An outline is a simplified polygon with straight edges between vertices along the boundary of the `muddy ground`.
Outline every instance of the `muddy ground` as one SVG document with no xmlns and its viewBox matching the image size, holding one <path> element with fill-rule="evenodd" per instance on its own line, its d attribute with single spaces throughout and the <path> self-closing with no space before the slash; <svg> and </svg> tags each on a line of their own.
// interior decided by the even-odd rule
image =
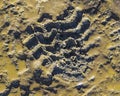
<svg viewBox="0 0 120 96">
<path fill-rule="evenodd" d="M 0 0 L 0 96 L 120 96 L 120 11 L 119 13 L 120 5 L 120 0 Z"/>
</svg>

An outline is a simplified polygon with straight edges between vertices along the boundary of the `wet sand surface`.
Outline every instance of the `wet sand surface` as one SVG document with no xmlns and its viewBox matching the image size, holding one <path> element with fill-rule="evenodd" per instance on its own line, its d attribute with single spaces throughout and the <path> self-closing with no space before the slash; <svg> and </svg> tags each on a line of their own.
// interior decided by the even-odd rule
<svg viewBox="0 0 120 96">
<path fill-rule="evenodd" d="M 0 0 L 0 64 L 0 96 L 120 96 L 120 11 L 119 13 L 120 5 L 120 0 Z"/>
</svg>

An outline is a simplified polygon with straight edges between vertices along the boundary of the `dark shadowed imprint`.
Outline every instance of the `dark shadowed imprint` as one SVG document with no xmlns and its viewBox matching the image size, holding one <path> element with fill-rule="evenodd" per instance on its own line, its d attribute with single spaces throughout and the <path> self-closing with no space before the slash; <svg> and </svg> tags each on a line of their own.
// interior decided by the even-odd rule
<svg viewBox="0 0 120 96">
<path fill-rule="evenodd" d="M 56 21 L 49 21 L 42 26 L 43 27 L 37 26 L 33 27 L 29 25 L 26 29 L 25 32 L 28 33 L 28 37 L 23 40 L 23 44 L 29 49 L 31 54 L 34 57 L 32 58 L 38 59 L 42 56 L 40 55 L 47 55 L 48 58 L 43 59 L 42 64 L 42 66 L 53 66 L 52 71 L 50 74 L 53 76 L 55 75 L 59 75 L 63 77 L 64 79 L 73 80 L 71 81 L 81 80 L 86 77 L 86 73 L 87 75 L 91 69 L 92 71 L 92 62 L 96 56 L 97 55 L 91 56 L 90 57 L 87 53 L 90 49 L 96 47 L 100 45 L 96 43 L 95 42 L 87 45 L 84 45 L 84 42 L 88 40 L 90 34 L 94 32 L 94 30 L 87 30 L 90 28 L 91 24 L 89 18 L 85 17 L 83 17 L 83 11 L 78 8 L 76 8 L 76 9 L 71 6 L 69 6 L 64 12 L 64 13 L 59 16 L 58 16 Z M 38 21 L 39 22 L 40 20 L 48 17 L 48 20 L 50 17 L 46 15 L 42 15 Z M 69 10 L 67 9 L 71 9 L 72 12 L 73 10 L 72 14 L 65 12 Z"/>
</svg>

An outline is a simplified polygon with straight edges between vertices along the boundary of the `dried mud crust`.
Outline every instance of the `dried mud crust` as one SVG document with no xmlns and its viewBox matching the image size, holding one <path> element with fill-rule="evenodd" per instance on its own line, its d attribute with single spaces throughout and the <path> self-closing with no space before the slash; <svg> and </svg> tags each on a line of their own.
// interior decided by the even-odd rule
<svg viewBox="0 0 120 96">
<path fill-rule="evenodd" d="M 71 3 L 58 15 L 53 19 L 53 15 L 49 13 L 42 13 L 42 15 L 31 23 L 29 20 L 25 22 L 26 18 L 21 17 L 22 21 L 15 21 L 21 25 L 23 24 L 25 28 L 24 30 L 20 30 L 17 25 L 15 29 L 11 27 L 11 22 L 6 22 L 0 27 L 1 35 L 0 40 L 4 43 L 1 49 L 5 56 L 0 54 L 0 58 L 9 58 L 14 66 L 15 66 L 17 75 L 18 75 L 17 79 L 13 80 L 9 80 L 7 77 L 8 73 L 6 72 L 1 72 L 0 77 L 0 82 L 6 84 L 6 89 L 2 92 L 0 92 L 0 96 L 9 96 L 9 94 L 20 93 L 18 96 L 33 96 L 38 93 L 39 95 L 42 94 L 42 96 L 52 95 L 59 96 L 59 94 L 71 96 L 71 92 L 75 96 L 103 96 L 103 94 L 119 96 L 120 92 L 105 87 L 104 84 L 109 85 L 109 83 L 105 83 L 108 81 L 113 83 L 113 85 L 118 85 L 114 82 L 120 82 L 119 77 L 120 67 L 119 62 L 120 54 L 119 56 L 120 50 L 119 46 L 120 42 L 119 40 L 120 38 L 120 31 L 119 26 L 120 28 L 119 16 L 115 14 L 112 10 L 107 9 L 107 3 L 107 2 L 103 0 L 99 0 L 91 3 L 86 1 L 82 4 L 88 4 L 87 8 L 81 8 L 77 5 L 75 6 L 76 2 L 74 0 L 70 0 Z M 4 8 L 3 9 L 8 11 L 8 15 L 9 13 L 9 8 L 23 4 L 19 1 L 18 5 L 10 5 Z M 19 61 L 25 61 L 25 69 L 20 70 L 21 65 Z M 6 28 L 8 28 L 7 34 L 2 35 L 2 31 Z M 17 16 L 22 14 L 18 12 L 12 12 Z M 17 50 L 18 43 L 23 48 Z M 12 48 L 8 48 L 12 41 Z M 4 11 L 2 10 L 0 14 L 4 14 Z M 14 90 L 19 88 L 20 92 Z M 115 76 L 113 80 L 112 78 L 113 74 Z M 66 93 L 71 90 L 70 94 Z M 105 10 L 103 6 L 106 6 Z M 99 91 L 100 95 L 97 94 Z M 119 90 L 119 86 L 118 89 L 115 90 Z M 77 1 L 81 2 L 80 0 Z"/>
</svg>

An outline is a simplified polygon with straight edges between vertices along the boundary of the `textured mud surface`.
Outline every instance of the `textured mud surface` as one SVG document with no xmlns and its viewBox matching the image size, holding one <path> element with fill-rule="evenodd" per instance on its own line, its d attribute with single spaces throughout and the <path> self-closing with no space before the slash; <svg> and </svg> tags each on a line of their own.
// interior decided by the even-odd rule
<svg viewBox="0 0 120 96">
<path fill-rule="evenodd" d="M 119 11 L 120 5 L 120 0 L 1 0 L 0 3 L 0 67 L 0 96 L 120 96 L 120 33 L 120 15 Z"/>
</svg>

